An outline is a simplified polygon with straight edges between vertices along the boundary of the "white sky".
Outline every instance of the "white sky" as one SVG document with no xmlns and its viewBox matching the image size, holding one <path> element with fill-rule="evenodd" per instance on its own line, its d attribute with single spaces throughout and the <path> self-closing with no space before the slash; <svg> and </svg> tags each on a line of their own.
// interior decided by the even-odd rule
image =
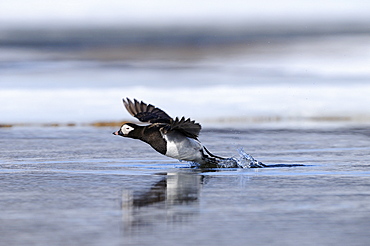
<svg viewBox="0 0 370 246">
<path fill-rule="evenodd" d="M 169 24 L 219 23 L 229 23 L 255 20 L 259 22 L 277 20 L 281 21 L 304 20 L 308 21 L 317 19 L 322 20 L 353 20 L 363 22 L 370 22 L 370 0 L 323 0 L 319 1 L 305 0 L 262 0 L 258 1 L 246 0 L 156 0 L 147 1 L 133 0 L 65 0 L 61 1 L 39 0 L 12 0 L 0 2 L 0 25 L 16 24 L 21 25 L 34 24 L 38 25 L 59 24 L 100 24 L 104 25 L 119 24 L 123 25 L 142 24 L 156 24 L 160 25 Z"/>
</svg>

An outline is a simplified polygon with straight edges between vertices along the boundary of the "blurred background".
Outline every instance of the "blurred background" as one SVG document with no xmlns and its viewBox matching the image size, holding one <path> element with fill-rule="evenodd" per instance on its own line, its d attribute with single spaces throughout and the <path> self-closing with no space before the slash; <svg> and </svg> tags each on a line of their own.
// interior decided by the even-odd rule
<svg viewBox="0 0 370 246">
<path fill-rule="evenodd" d="M 0 124 L 68 124 L 73 125 L 132 120 L 122 105 L 121 99 L 125 97 L 136 98 L 160 107 L 173 117 L 185 115 L 206 125 L 232 124 L 241 126 L 260 125 L 273 125 L 296 126 L 332 124 L 349 125 L 370 124 L 370 2 L 366 0 L 316 1 L 304 0 L 260 1 L 242 0 L 219 1 L 171 0 L 141 1 L 107 0 L 54 1 L 38 0 L 11 0 L 0 4 Z"/>
</svg>

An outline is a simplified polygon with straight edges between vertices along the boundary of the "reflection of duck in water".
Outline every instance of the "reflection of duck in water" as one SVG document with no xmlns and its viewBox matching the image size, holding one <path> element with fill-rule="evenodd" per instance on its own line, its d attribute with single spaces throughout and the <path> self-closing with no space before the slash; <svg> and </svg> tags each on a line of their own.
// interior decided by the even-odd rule
<svg viewBox="0 0 370 246">
<path fill-rule="evenodd" d="M 198 212 L 198 201 L 200 190 L 202 184 L 203 176 L 199 175 L 196 173 L 167 173 L 165 177 L 156 183 L 147 191 L 143 192 L 137 191 L 135 192 L 127 191 L 123 193 L 122 202 L 122 207 L 124 214 L 125 229 L 129 231 L 135 228 L 152 224 L 158 223 L 158 219 L 161 221 L 165 221 L 170 223 L 187 220 Z"/>
<path fill-rule="evenodd" d="M 163 179 L 156 183 L 151 187 L 149 191 L 130 197 L 129 202 L 129 206 L 138 208 L 147 206 L 163 202 L 167 204 L 181 204 L 196 201 L 198 198 L 200 187 L 202 182 L 203 176 L 192 173 L 167 173 Z"/>
<path fill-rule="evenodd" d="M 198 139 L 199 133 L 201 129 L 201 125 L 189 119 L 181 118 L 172 118 L 162 110 L 152 105 L 139 102 L 135 99 L 133 103 L 130 99 L 123 99 L 124 105 L 129 113 L 138 119 L 142 122 L 147 122 L 152 123 L 149 125 L 141 126 L 131 123 L 127 123 L 121 126 L 121 128 L 112 134 L 141 140 L 149 144 L 157 151 L 162 154 L 176 159 L 198 163 L 203 167 L 218 167 L 217 164 L 222 160 L 226 160 L 226 158 L 219 157 L 212 154 L 208 151 L 206 147 L 202 145 Z"/>
</svg>

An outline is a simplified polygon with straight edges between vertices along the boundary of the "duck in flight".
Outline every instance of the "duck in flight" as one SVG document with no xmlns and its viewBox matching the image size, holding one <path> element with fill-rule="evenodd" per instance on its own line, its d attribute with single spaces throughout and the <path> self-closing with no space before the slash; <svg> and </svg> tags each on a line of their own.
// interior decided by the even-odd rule
<svg viewBox="0 0 370 246">
<path fill-rule="evenodd" d="M 132 101 L 127 98 L 123 99 L 123 103 L 128 112 L 140 121 L 149 123 L 151 124 L 143 126 L 131 123 L 124 123 L 119 130 L 112 134 L 135 139 L 138 139 L 148 144 L 158 152 L 169 157 L 181 160 L 198 163 L 202 167 L 216 167 L 219 162 L 226 159 L 212 154 L 208 150 L 198 139 L 199 133 L 202 126 L 189 118 L 182 117 L 181 119 L 177 117 L 174 119 L 162 110 L 150 104 L 140 102 L 135 99 Z"/>
</svg>

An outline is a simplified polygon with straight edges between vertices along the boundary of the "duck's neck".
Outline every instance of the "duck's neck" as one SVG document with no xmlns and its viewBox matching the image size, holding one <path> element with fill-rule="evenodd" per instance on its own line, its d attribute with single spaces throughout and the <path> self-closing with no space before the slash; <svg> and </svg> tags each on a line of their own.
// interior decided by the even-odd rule
<svg viewBox="0 0 370 246">
<path fill-rule="evenodd" d="M 138 139 L 149 144 L 153 148 L 160 153 L 164 155 L 165 155 L 167 150 L 167 146 L 166 142 L 159 131 L 157 130 L 159 129 L 148 127 L 142 127 L 140 136 Z"/>
</svg>

